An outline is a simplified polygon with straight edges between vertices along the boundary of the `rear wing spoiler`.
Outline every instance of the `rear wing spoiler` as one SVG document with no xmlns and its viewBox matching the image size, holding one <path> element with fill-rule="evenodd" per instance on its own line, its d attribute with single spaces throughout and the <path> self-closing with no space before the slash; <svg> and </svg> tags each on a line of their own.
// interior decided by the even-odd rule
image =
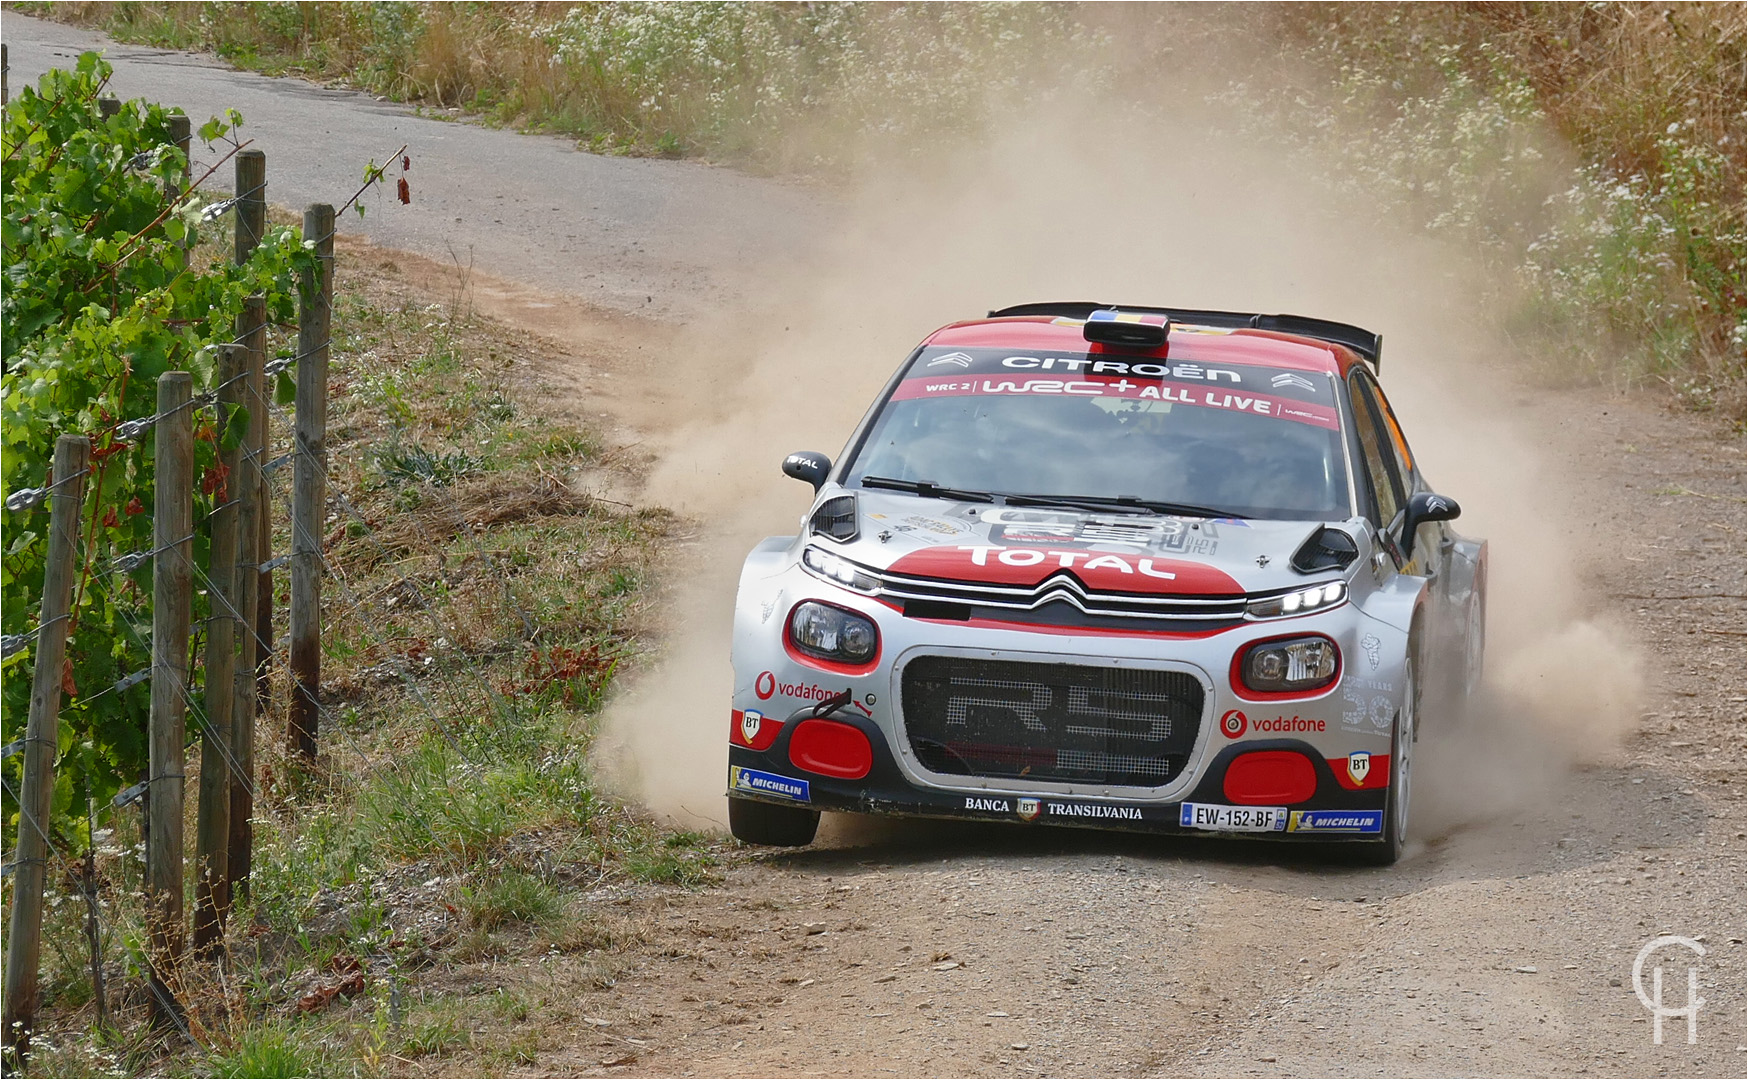
<svg viewBox="0 0 1748 1080">
<path fill-rule="evenodd" d="M 1085 319 L 1095 310 L 1113 308 L 1122 310 L 1166 315 L 1172 322 L 1230 329 L 1252 328 L 1306 337 L 1347 347 L 1357 354 L 1377 372 L 1380 367 L 1382 335 L 1348 324 L 1303 316 L 1279 314 L 1274 315 L 1081 302 L 1056 302 L 1013 306 L 989 312 L 989 318 L 1041 315 Z"/>
</svg>

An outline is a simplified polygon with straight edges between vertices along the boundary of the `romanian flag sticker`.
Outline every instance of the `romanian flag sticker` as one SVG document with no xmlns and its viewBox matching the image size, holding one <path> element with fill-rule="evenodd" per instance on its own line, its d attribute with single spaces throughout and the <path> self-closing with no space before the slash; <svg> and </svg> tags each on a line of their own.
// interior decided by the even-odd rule
<svg viewBox="0 0 1748 1080">
<path fill-rule="evenodd" d="M 1123 323 L 1161 327 L 1168 327 L 1168 319 L 1166 315 L 1141 312 L 1129 312 L 1113 309 L 1099 309 L 1090 313 L 1086 322 L 1099 323 Z"/>
</svg>

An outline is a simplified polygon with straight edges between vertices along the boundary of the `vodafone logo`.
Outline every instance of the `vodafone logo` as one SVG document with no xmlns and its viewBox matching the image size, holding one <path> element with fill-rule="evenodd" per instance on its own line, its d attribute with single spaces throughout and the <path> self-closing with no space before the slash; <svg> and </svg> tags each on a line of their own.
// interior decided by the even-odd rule
<svg viewBox="0 0 1748 1080">
<path fill-rule="evenodd" d="M 1221 731 L 1227 738 L 1234 739 L 1238 738 L 1246 732 L 1248 725 L 1248 720 L 1244 712 L 1237 710 L 1230 710 L 1223 715 L 1220 722 Z"/>
<path fill-rule="evenodd" d="M 773 672 L 768 670 L 760 673 L 755 680 L 754 687 L 755 694 L 762 702 L 778 695 L 804 701 L 824 701 L 832 697 L 837 692 L 817 684 L 791 683 L 779 683 Z M 865 714 L 872 715 L 866 707 L 856 703 Z"/>
</svg>

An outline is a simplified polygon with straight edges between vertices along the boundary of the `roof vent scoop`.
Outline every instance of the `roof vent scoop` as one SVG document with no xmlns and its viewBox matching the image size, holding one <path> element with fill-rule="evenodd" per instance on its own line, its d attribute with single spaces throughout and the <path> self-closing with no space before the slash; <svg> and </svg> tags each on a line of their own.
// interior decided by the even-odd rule
<svg viewBox="0 0 1748 1080">
<path fill-rule="evenodd" d="M 840 542 L 854 540 L 858 533 L 857 501 L 854 495 L 840 495 L 824 501 L 811 515 L 809 523 L 813 532 Z"/>
<path fill-rule="evenodd" d="M 1163 314 L 1127 311 L 1112 308 L 1093 310 L 1087 315 L 1082 334 L 1088 342 L 1131 347 L 1156 348 L 1165 345 L 1169 328 L 1169 317 Z"/>
<path fill-rule="evenodd" d="M 1312 533 L 1292 556 L 1291 563 L 1294 569 L 1303 574 L 1310 574 L 1337 568 L 1344 569 L 1358 557 L 1358 548 L 1352 537 L 1344 531 L 1326 526 L 1321 526 Z"/>
</svg>

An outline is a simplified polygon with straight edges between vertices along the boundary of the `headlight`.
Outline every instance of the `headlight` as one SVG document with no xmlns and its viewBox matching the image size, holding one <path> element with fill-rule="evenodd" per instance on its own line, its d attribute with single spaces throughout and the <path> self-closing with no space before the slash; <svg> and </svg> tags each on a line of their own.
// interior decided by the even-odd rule
<svg viewBox="0 0 1748 1080">
<path fill-rule="evenodd" d="M 1254 692 L 1273 693 L 1314 690 L 1332 683 L 1339 666 L 1339 657 L 1335 643 L 1324 637 L 1304 637 L 1259 643 L 1248 648 L 1240 665 L 1240 675 L 1245 688 Z"/>
<path fill-rule="evenodd" d="M 855 564 L 832 553 L 810 546 L 803 550 L 803 566 L 817 576 L 850 589 L 872 595 L 879 591 L 880 580 L 864 572 Z"/>
<path fill-rule="evenodd" d="M 1345 601 L 1347 597 L 1347 587 L 1344 581 L 1337 580 L 1309 587 L 1280 596 L 1252 601 L 1247 606 L 1247 613 L 1254 618 L 1270 618 L 1297 615 L 1332 607 Z"/>
<path fill-rule="evenodd" d="M 798 605 L 791 614 L 788 628 L 791 642 L 803 653 L 822 659 L 851 664 L 863 664 L 873 660 L 878 648 L 878 631 L 872 621 L 858 614 L 820 603 L 809 601 Z"/>
</svg>

